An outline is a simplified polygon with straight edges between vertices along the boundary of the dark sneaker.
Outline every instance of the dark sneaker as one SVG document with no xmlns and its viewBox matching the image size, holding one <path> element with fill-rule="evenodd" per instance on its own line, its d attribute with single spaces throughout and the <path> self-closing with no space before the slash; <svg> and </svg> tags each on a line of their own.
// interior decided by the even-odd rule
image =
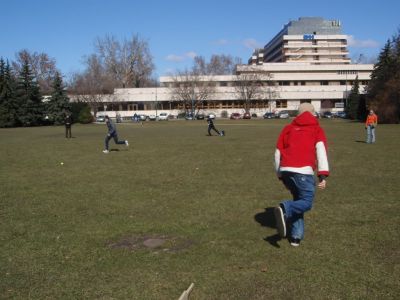
<svg viewBox="0 0 400 300">
<path fill-rule="evenodd" d="M 286 227 L 284 213 L 281 207 L 280 206 L 274 208 L 274 213 L 276 221 L 276 225 L 278 232 L 281 237 L 285 237 L 286 235 Z"/>
<path fill-rule="evenodd" d="M 301 244 L 300 243 L 301 240 L 297 238 L 291 238 L 290 240 L 290 244 L 295 247 L 297 247 Z"/>
</svg>

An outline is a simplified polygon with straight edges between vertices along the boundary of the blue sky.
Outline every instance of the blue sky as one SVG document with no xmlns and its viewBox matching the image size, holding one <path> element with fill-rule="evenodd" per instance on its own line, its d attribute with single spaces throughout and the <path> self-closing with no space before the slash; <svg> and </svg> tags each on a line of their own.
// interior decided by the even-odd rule
<svg viewBox="0 0 400 300">
<path fill-rule="evenodd" d="M 342 32 L 352 36 L 350 40 L 350 57 L 355 57 L 361 53 L 368 57 L 376 56 L 388 38 L 395 34 L 400 27 L 400 0 L 375 1 L 371 0 L 358 1 L 354 0 L 310 1 L 271 1 L 203 0 L 199 1 L 183 0 L 144 0 L 140 1 L 117 0 L 0 0 L 2 27 L 0 31 L 0 56 L 14 61 L 16 52 L 26 48 L 32 52 L 44 52 L 56 60 L 57 66 L 67 78 L 72 73 L 83 69 L 82 58 L 94 52 L 94 42 L 96 38 L 111 34 L 121 39 L 128 38 L 133 34 L 137 34 L 148 41 L 155 62 L 157 76 L 176 70 L 181 70 L 191 65 L 193 55 L 201 55 L 208 58 L 213 54 L 227 54 L 241 58 L 246 63 L 254 48 L 264 46 L 288 21 L 297 19 L 302 16 L 315 16 L 342 21 Z"/>
</svg>

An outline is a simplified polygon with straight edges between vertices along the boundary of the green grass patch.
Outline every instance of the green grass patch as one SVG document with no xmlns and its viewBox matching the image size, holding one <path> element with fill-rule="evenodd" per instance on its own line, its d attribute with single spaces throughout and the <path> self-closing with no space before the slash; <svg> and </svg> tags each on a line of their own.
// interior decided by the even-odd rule
<svg viewBox="0 0 400 300">
<path fill-rule="evenodd" d="M 276 139 L 287 120 L 217 120 L 216 128 L 226 130 L 226 137 L 207 137 L 206 121 L 145 122 L 143 127 L 137 124 L 117 124 L 120 138 L 129 140 L 130 147 L 111 144 L 110 154 L 102 154 L 106 125 L 73 125 L 71 139 L 64 138 L 64 127 L 0 129 L 0 299 L 176 299 L 192 282 L 196 283 L 190 299 L 398 299 L 400 295 L 398 279 L 400 275 L 399 171 L 400 125 L 380 125 L 377 129 L 377 144 L 366 144 L 363 124 L 339 120 L 321 120 L 328 138 L 331 173 L 326 191 L 318 191 L 313 210 L 306 214 L 306 236 L 300 247 L 294 248 L 285 240 L 276 240 L 271 208 L 290 195 L 276 178 L 273 169 L 273 157 Z M 157 247 L 147 247 L 142 243 L 148 239 L 160 239 L 166 241 Z"/>
</svg>

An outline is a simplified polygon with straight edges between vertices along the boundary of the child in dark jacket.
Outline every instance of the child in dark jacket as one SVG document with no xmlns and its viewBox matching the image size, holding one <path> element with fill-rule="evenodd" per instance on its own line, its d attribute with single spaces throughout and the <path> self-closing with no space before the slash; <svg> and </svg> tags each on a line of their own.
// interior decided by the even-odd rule
<svg viewBox="0 0 400 300">
<path fill-rule="evenodd" d="M 314 171 L 317 167 L 317 173 L 319 181 L 318 186 L 321 190 L 326 187 L 326 179 L 329 175 L 329 168 L 327 154 L 327 149 L 325 133 L 314 116 L 314 107 L 309 103 L 302 103 L 299 108 L 299 114 L 293 121 L 282 130 L 278 139 L 275 154 L 275 168 L 278 177 L 293 196 L 293 200 L 283 201 L 279 206 L 274 209 L 278 232 L 282 238 L 286 236 L 286 225 L 291 224 L 291 230 L 289 240 L 292 246 L 299 246 L 300 242 L 304 237 L 304 213 L 310 210 L 313 204 L 315 189 Z"/>
<path fill-rule="evenodd" d="M 224 131 L 220 132 L 216 129 L 214 125 L 213 120 L 210 115 L 209 117 L 208 115 L 207 119 L 208 127 L 208 135 L 211 136 L 212 134 L 211 135 L 211 130 L 214 130 L 218 135 L 222 136 L 224 135 Z"/>
<path fill-rule="evenodd" d="M 108 131 L 107 135 L 105 139 L 105 148 L 103 151 L 103 153 L 109 153 L 109 143 L 110 139 L 114 139 L 115 144 L 124 144 L 127 146 L 129 146 L 129 144 L 127 140 L 121 141 L 118 140 L 118 137 L 115 124 L 113 123 L 109 117 L 110 116 L 105 116 L 106 126 L 107 124 Z"/>
</svg>

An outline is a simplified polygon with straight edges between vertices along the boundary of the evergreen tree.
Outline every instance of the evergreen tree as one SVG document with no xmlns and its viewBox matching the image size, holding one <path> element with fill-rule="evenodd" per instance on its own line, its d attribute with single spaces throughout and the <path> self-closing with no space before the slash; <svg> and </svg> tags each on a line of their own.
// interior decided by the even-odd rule
<svg viewBox="0 0 400 300">
<path fill-rule="evenodd" d="M 346 112 L 347 116 L 351 119 L 357 119 L 359 114 L 358 112 L 360 100 L 359 85 L 358 75 L 354 82 L 350 93 L 348 99 L 347 97 Z"/>
<path fill-rule="evenodd" d="M 86 107 L 83 107 L 79 114 L 79 115 L 78 119 L 80 123 L 85 124 L 91 123 L 93 121 L 93 117 L 90 111 L 90 107 L 88 106 L 84 106 Z"/>
<path fill-rule="evenodd" d="M 0 127 L 13 127 L 17 125 L 17 105 L 15 97 L 15 80 L 11 73 L 11 69 L 9 63 L 6 64 L 2 58 L 0 60 Z"/>
<path fill-rule="evenodd" d="M 18 104 L 18 120 L 22 126 L 33 126 L 41 124 L 43 120 L 44 114 L 44 107 L 42 103 L 42 98 L 40 92 L 39 87 L 33 75 L 28 61 L 25 60 L 18 79 L 17 84 L 17 88 L 16 92 Z"/>
<path fill-rule="evenodd" d="M 49 101 L 47 105 L 47 109 L 48 115 L 50 119 L 54 124 L 58 125 L 63 124 L 66 112 L 70 113 L 71 107 L 69 102 L 69 98 L 67 97 L 66 92 L 64 88 L 61 75 L 57 72 L 54 79 L 52 88 L 54 88 Z"/>
<path fill-rule="evenodd" d="M 377 112 L 381 123 L 399 123 L 400 119 L 400 30 L 399 33 L 386 43 L 380 54 L 377 62 L 371 75 L 371 80 L 368 86 L 368 103 L 369 108 L 374 108 Z"/>
<path fill-rule="evenodd" d="M 389 79 L 391 75 L 391 71 L 393 68 L 392 43 L 389 39 L 379 55 L 377 63 L 374 65 L 374 69 L 371 74 L 371 80 L 368 86 L 368 93 L 371 100 L 374 101 L 377 95 L 380 91 L 385 83 Z"/>
<path fill-rule="evenodd" d="M 0 87 L 3 84 L 4 80 L 5 64 L 5 63 L 2 57 L 0 59 Z"/>
</svg>

